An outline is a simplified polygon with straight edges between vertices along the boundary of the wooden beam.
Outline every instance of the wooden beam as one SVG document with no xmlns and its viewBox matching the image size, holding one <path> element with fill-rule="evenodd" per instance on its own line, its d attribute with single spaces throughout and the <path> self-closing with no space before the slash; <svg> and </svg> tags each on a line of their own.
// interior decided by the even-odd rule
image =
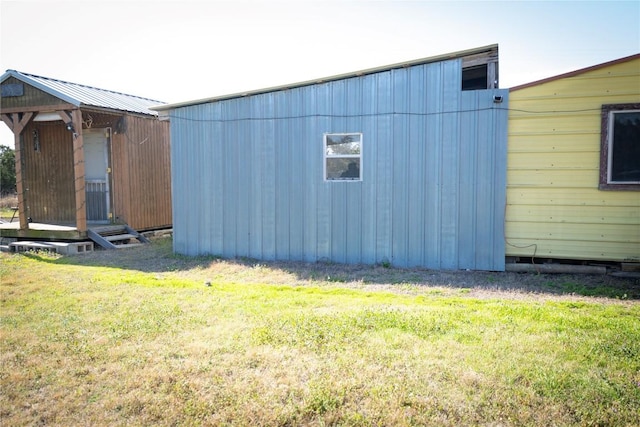
<svg viewBox="0 0 640 427">
<path fill-rule="evenodd" d="M 12 124 L 11 128 L 14 134 L 15 163 L 16 175 L 16 187 L 18 198 L 18 204 L 19 212 L 18 212 L 20 227 L 21 230 L 27 230 L 29 227 L 27 218 L 26 199 L 25 190 L 23 182 L 22 153 L 22 132 L 32 117 L 34 113 L 26 113 L 21 117 L 17 112 L 11 115 L 10 120 Z M 4 115 L 3 113 L 3 120 L 5 120 Z"/>
<path fill-rule="evenodd" d="M 505 266 L 505 271 L 509 272 L 528 273 L 539 273 L 576 274 L 606 274 L 607 270 L 605 266 L 574 265 L 566 264 L 536 264 L 514 263 L 507 263 Z"/>
<path fill-rule="evenodd" d="M 75 186 L 76 223 L 76 227 L 79 232 L 87 232 L 86 205 L 85 182 L 85 170 L 82 128 L 82 115 L 81 110 L 77 109 L 72 111 L 72 120 L 75 131 L 72 135 L 73 141 L 74 180 Z"/>
<path fill-rule="evenodd" d="M 487 65 L 487 89 L 497 89 L 499 85 L 498 78 L 498 62 L 489 62 Z"/>
<path fill-rule="evenodd" d="M 81 233 L 75 229 L 65 230 L 60 230 L 49 224 L 35 224 L 33 222 L 28 230 L 22 230 L 15 228 L 0 228 L 0 236 L 8 238 L 29 239 L 43 239 L 66 240 L 87 240 L 87 233 Z M 37 225 L 44 225 L 45 228 L 40 227 Z"/>
<path fill-rule="evenodd" d="M 24 189 L 23 180 L 22 157 L 22 153 L 21 134 L 14 132 L 15 165 L 16 173 L 16 187 L 18 199 L 18 206 L 19 210 L 18 213 L 20 229 L 25 230 L 29 229 L 27 219 Z"/>
<path fill-rule="evenodd" d="M 2 113 L 1 116 L 2 121 L 9 127 L 12 132 L 13 132 L 13 121 L 10 115 L 8 114 Z"/>
<path fill-rule="evenodd" d="M 79 108 L 72 104 L 58 104 L 54 105 L 51 105 L 27 107 L 2 108 L 2 114 L 6 114 L 32 112 L 36 113 L 43 112 L 51 112 L 61 110 L 71 110 Z"/>
<path fill-rule="evenodd" d="M 621 265 L 621 271 L 626 272 L 640 272 L 640 262 L 634 262 L 636 263 L 630 262 L 622 262 Z"/>
<path fill-rule="evenodd" d="M 14 124 L 12 129 L 15 134 L 21 134 L 22 132 L 33 116 L 35 114 L 32 112 L 25 112 L 21 118 L 19 114 L 12 114 Z"/>
<path fill-rule="evenodd" d="M 59 114 L 64 123 L 66 124 L 73 121 L 72 117 L 71 116 L 67 111 L 63 110 L 57 110 L 56 113 Z"/>
</svg>

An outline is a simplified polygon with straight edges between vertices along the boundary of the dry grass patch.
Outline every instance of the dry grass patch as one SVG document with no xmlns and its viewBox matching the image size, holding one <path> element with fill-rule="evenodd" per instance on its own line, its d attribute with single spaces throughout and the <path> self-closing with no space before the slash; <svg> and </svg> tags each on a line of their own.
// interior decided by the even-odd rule
<svg viewBox="0 0 640 427">
<path fill-rule="evenodd" d="M 159 240 L 149 247 L 117 251 L 104 251 L 66 258 L 44 254 L 0 255 L 1 303 L 0 416 L 6 425 L 348 425 L 352 426 L 391 425 L 640 425 L 640 304 L 635 300 L 562 294 L 555 284 L 568 281 L 587 288 L 634 295 L 636 283 L 607 278 L 543 277 L 489 273 L 460 274 L 378 267 L 220 260 L 212 257 L 188 258 L 171 255 L 170 240 Z"/>
<path fill-rule="evenodd" d="M 0 197 L 0 220 L 10 221 L 13 216 L 14 212 L 11 208 L 17 206 L 18 202 L 17 195 L 9 195 Z"/>
</svg>

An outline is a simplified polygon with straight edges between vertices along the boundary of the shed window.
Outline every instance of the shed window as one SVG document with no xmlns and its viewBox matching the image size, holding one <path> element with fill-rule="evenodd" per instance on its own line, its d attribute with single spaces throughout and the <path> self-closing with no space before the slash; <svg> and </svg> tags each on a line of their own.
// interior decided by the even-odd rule
<svg viewBox="0 0 640 427">
<path fill-rule="evenodd" d="M 462 91 L 473 90 L 482 90 L 488 88 L 488 67 L 487 63 L 482 65 L 465 68 L 462 71 Z"/>
<path fill-rule="evenodd" d="M 324 134 L 324 173 L 325 181 L 362 181 L 361 171 L 362 161 L 362 133 L 337 133 L 335 134 Z"/>
<path fill-rule="evenodd" d="M 603 105 L 602 110 L 600 184 L 600 189 L 613 190 L 633 190 L 640 191 L 640 104 L 616 104 L 614 105 Z"/>
</svg>

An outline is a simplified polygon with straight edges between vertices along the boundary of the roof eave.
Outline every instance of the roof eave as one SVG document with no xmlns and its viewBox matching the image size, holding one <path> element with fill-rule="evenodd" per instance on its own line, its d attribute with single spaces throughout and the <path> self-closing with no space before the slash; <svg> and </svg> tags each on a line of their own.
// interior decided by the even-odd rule
<svg viewBox="0 0 640 427">
<path fill-rule="evenodd" d="M 562 79 L 576 76 L 588 72 L 633 60 L 640 58 L 640 53 L 636 54 L 610 61 L 587 67 L 561 74 L 546 78 L 523 84 L 515 86 L 510 88 L 509 91 L 515 91 L 551 82 Z"/>
<path fill-rule="evenodd" d="M 407 68 L 413 66 L 462 58 L 468 56 L 491 52 L 498 50 L 498 44 L 492 44 L 486 46 L 434 56 L 367 69 L 325 77 L 294 83 L 254 90 L 234 93 L 226 95 L 211 97 L 188 101 L 161 105 L 149 107 L 149 109 L 154 110 L 159 112 L 171 110 L 178 108 L 225 100 L 250 96 L 324 83 L 371 74 L 402 68 Z"/>
<path fill-rule="evenodd" d="M 123 115 L 144 117 L 145 118 L 157 118 L 159 114 L 157 112 L 151 113 L 147 113 L 136 111 L 125 110 L 105 107 L 88 104 L 82 104 L 78 107 L 84 111 L 100 113 L 116 115 L 122 116 Z"/>
<path fill-rule="evenodd" d="M 42 91 L 58 98 L 64 101 L 77 107 L 81 107 L 81 102 L 74 98 L 61 93 L 50 88 L 42 84 L 37 81 L 26 76 L 15 70 L 8 70 L 0 79 L 0 81 L 5 81 L 8 77 L 13 77 Z"/>
</svg>

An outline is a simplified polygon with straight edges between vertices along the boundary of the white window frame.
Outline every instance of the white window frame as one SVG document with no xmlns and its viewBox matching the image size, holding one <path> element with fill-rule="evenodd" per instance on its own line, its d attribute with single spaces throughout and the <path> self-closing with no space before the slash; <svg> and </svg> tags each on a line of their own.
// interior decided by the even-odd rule
<svg viewBox="0 0 640 427">
<path fill-rule="evenodd" d="M 323 180 L 326 182 L 362 182 L 363 178 L 363 133 L 359 132 L 346 132 L 342 133 L 323 133 Z M 338 178 L 328 179 L 327 174 L 327 163 L 328 159 L 350 159 L 348 158 L 359 159 L 360 164 L 359 171 L 359 178 Z M 343 137 L 351 135 L 358 136 L 360 143 L 360 154 L 327 154 L 327 142 L 329 136 L 339 136 Z"/>
<path fill-rule="evenodd" d="M 601 160 L 600 183 L 599 188 L 602 190 L 629 190 L 636 191 L 640 190 L 640 181 L 616 181 L 612 180 L 613 166 L 613 159 L 615 118 L 615 114 L 620 113 L 631 113 L 640 112 L 640 104 L 614 104 L 610 105 L 603 105 L 602 110 L 602 123 Z"/>
</svg>

